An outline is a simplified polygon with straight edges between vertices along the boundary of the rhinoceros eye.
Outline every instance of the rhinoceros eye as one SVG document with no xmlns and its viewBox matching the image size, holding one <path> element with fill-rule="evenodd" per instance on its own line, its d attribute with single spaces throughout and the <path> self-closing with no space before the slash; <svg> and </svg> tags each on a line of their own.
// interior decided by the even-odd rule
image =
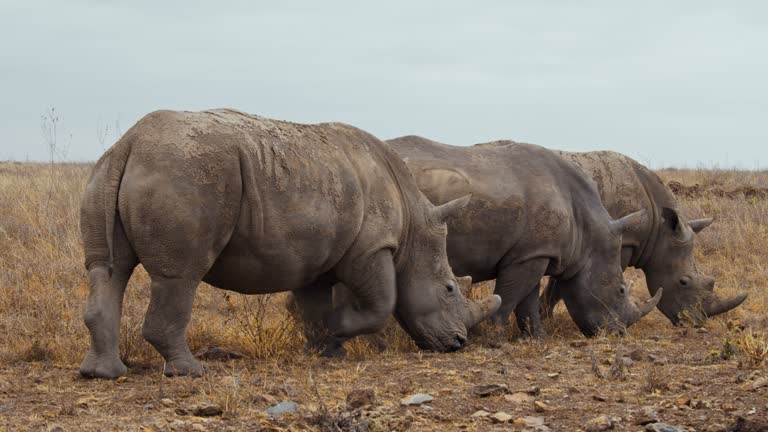
<svg viewBox="0 0 768 432">
<path fill-rule="evenodd" d="M 446 284 L 446 288 L 445 286 L 447 292 L 451 293 L 455 292 L 456 288 L 456 285 L 454 281 L 450 281 Z"/>
<path fill-rule="evenodd" d="M 682 287 L 686 287 L 689 285 L 690 281 L 688 277 L 684 277 L 680 279 L 679 283 Z"/>
</svg>

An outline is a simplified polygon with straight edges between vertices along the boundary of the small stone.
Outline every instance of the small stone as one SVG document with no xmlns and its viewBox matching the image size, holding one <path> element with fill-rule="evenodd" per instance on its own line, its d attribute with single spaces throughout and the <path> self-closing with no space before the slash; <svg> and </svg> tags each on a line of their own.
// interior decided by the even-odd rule
<svg viewBox="0 0 768 432">
<path fill-rule="evenodd" d="M 763 377 L 756 379 L 751 385 L 752 390 L 756 390 L 760 388 L 768 386 L 768 378 L 764 377 Z"/>
<path fill-rule="evenodd" d="M 60 425 L 56 424 L 52 424 L 47 427 L 46 432 L 65 432 L 65 429 Z"/>
<path fill-rule="evenodd" d="M 479 410 L 477 411 L 470 416 L 473 418 L 483 418 L 487 417 L 491 415 L 491 413 L 484 410 Z"/>
<path fill-rule="evenodd" d="M 709 333 L 708 329 L 705 328 L 705 327 L 701 327 L 697 329 L 697 333 L 703 333 L 701 334 Z"/>
<path fill-rule="evenodd" d="M 588 421 L 585 426 L 587 432 L 600 432 L 608 430 L 613 428 L 613 423 L 610 417 L 605 415 L 601 415 Z"/>
<path fill-rule="evenodd" d="M 375 391 L 371 388 L 367 388 L 363 389 L 358 389 L 354 390 L 348 394 L 346 399 L 347 405 L 350 409 L 355 409 L 364 406 L 369 405 L 373 405 L 375 401 Z"/>
<path fill-rule="evenodd" d="M 504 393 L 508 393 L 509 389 L 505 386 L 494 384 L 488 385 L 482 385 L 476 386 L 471 388 L 471 392 L 478 397 L 487 397 Z"/>
<path fill-rule="evenodd" d="M 195 416 L 202 417 L 207 417 L 218 416 L 223 414 L 223 409 L 219 405 L 213 404 L 202 404 L 193 408 L 192 412 Z"/>
<path fill-rule="evenodd" d="M 504 396 L 504 400 L 510 402 L 520 405 L 529 404 L 534 400 L 534 397 L 524 392 L 517 392 L 512 394 Z"/>
<path fill-rule="evenodd" d="M 256 398 L 260 399 L 268 405 L 271 406 L 277 404 L 278 401 L 277 398 L 269 394 L 265 393 L 256 396 Z"/>
<path fill-rule="evenodd" d="M 556 373 L 551 373 L 547 374 L 548 377 L 554 379 L 558 378 L 560 374 L 559 372 L 554 372 Z"/>
<path fill-rule="evenodd" d="M 400 404 L 404 406 L 419 405 L 433 401 L 433 397 L 431 395 L 422 393 L 418 393 L 409 396 L 400 400 Z"/>
<path fill-rule="evenodd" d="M 128 377 L 126 376 L 119 376 L 115 381 L 115 383 L 120 384 L 124 383 L 124 382 L 128 381 Z"/>
<path fill-rule="evenodd" d="M 214 360 L 221 361 L 237 359 L 244 358 L 243 354 L 238 353 L 233 351 L 226 350 L 220 347 L 216 346 L 210 346 L 200 350 L 195 353 L 195 356 L 201 359 L 206 360 Z"/>
<path fill-rule="evenodd" d="M 175 406 L 175 404 L 173 400 L 169 398 L 164 398 L 160 400 L 160 402 L 161 404 L 167 407 L 171 407 Z"/>
<path fill-rule="evenodd" d="M 687 397 L 682 397 L 677 399 L 677 405 L 680 406 L 690 406 L 691 404 L 691 398 Z"/>
<path fill-rule="evenodd" d="M 635 424 L 643 426 L 648 424 L 653 423 L 658 421 L 658 413 L 656 409 L 652 406 L 643 406 L 640 410 L 636 415 Z"/>
<path fill-rule="evenodd" d="M 727 427 L 725 425 L 717 423 L 716 423 L 709 425 L 705 431 L 706 432 L 725 432 L 727 431 Z"/>
<path fill-rule="evenodd" d="M 541 389 L 537 386 L 533 386 L 528 389 L 525 392 L 533 396 L 537 396 L 541 393 Z"/>
<path fill-rule="evenodd" d="M 493 422 L 496 423 L 505 423 L 510 421 L 513 417 L 507 413 L 505 412 L 500 411 L 490 416 Z"/>
<path fill-rule="evenodd" d="M 281 415 L 287 413 L 295 412 L 298 408 L 298 404 L 290 401 L 283 401 L 269 408 L 265 412 L 270 415 Z"/>
<path fill-rule="evenodd" d="M 535 417 L 525 416 L 527 417 L 522 417 L 515 419 L 514 423 L 518 426 L 522 426 L 534 428 L 544 426 L 544 419 L 539 417 Z"/>
<path fill-rule="evenodd" d="M 631 352 L 630 352 L 628 356 L 634 361 L 642 361 L 644 357 L 644 352 L 640 349 L 636 349 Z"/>
<path fill-rule="evenodd" d="M 675 426 L 665 423 L 652 423 L 645 426 L 647 427 L 644 429 L 648 432 L 685 432 L 685 430 L 679 427 Z"/>
<path fill-rule="evenodd" d="M 547 411 L 548 407 L 547 405 L 540 401 L 535 401 L 533 405 L 534 405 L 534 410 L 537 412 L 541 413 Z"/>
<path fill-rule="evenodd" d="M 629 357 L 622 357 L 621 360 L 624 366 L 626 367 L 630 367 L 634 364 L 634 360 L 633 360 Z"/>
</svg>

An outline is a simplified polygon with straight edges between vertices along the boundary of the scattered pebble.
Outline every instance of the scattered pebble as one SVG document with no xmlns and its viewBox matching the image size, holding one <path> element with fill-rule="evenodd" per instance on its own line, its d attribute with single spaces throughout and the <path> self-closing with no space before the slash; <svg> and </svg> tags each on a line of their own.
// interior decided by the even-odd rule
<svg viewBox="0 0 768 432">
<path fill-rule="evenodd" d="M 534 405 L 534 410 L 537 412 L 543 412 L 547 411 L 548 407 L 547 405 L 540 401 L 535 401 L 533 405 Z"/>
<path fill-rule="evenodd" d="M 539 417 L 535 417 L 525 416 L 527 417 L 522 417 L 515 419 L 514 423 L 519 426 L 534 427 L 544 426 L 544 419 Z"/>
<path fill-rule="evenodd" d="M 490 416 L 494 423 L 505 423 L 510 421 L 513 417 L 507 413 L 502 411 L 500 411 Z"/>
<path fill-rule="evenodd" d="M 762 377 L 755 380 L 751 385 L 752 390 L 756 390 L 760 388 L 768 386 L 768 378 L 764 377 Z"/>
<path fill-rule="evenodd" d="M 471 388 L 471 393 L 478 397 L 487 397 L 504 393 L 508 393 L 509 389 L 505 386 L 494 384 L 488 385 L 482 385 L 476 386 Z"/>
<path fill-rule="evenodd" d="M 404 406 L 419 405 L 433 401 L 434 398 L 431 395 L 422 393 L 418 393 L 409 396 L 400 400 L 400 404 Z"/>
<path fill-rule="evenodd" d="M 587 432 L 600 432 L 608 430 L 613 428 L 613 423 L 610 417 L 605 415 L 601 415 L 588 421 L 585 426 Z"/>
<path fill-rule="evenodd" d="M 637 414 L 636 412 L 636 417 L 635 424 L 643 426 L 648 424 L 658 422 L 658 413 L 656 409 L 652 406 L 643 406 Z"/>
<path fill-rule="evenodd" d="M 642 350 L 638 348 L 630 352 L 628 356 L 634 361 L 641 361 L 644 359 L 644 355 L 643 350 Z"/>
<path fill-rule="evenodd" d="M 284 401 L 272 406 L 266 410 L 266 413 L 270 415 L 282 415 L 282 414 L 295 412 L 299 407 L 296 403 L 289 401 Z"/>
<path fill-rule="evenodd" d="M 218 416 L 223 414 L 223 409 L 219 405 L 215 404 L 202 404 L 197 406 L 192 409 L 192 413 L 196 416 L 201 417 L 207 417 Z"/>
<path fill-rule="evenodd" d="M 491 413 L 484 410 L 479 410 L 477 411 L 470 416 L 473 418 L 483 418 L 487 417 L 491 415 Z"/>
<path fill-rule="evenodd" d="M 375 393 L 374 389 L 370 388 L 365 388 L 363 389 L 358 389 L 354 390 L 348 394 L 346 398 L 347 406 L 351 409 L 355 409 L 364 406 L 369 405 L 373 405 L 375 401 Z"/>
<path fill-rule="evenodd" d="M 551 373 L 547 374 L 548 377 L 554 379 L 558 377 L 559 377 L 560 373 L 558 372 L 554 372 L 556 373 Z"/>
<path fill-rule="evenodd" d="M 644 429 L 648 432 L 685 432 L 685 430 L 679 427 L 675 426 L 665 423 L 652 423 L 645 426 L 647 427 Z"/>
</svg>

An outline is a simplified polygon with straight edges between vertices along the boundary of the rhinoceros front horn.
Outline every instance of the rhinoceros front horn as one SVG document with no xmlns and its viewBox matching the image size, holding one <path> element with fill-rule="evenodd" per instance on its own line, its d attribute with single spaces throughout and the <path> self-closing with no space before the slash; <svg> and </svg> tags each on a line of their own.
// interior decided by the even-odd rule
<svg viewBox="0 0 768 432">
<path fill-rule="evenodd" d="M 437 206 L 432 209 L 432 214 L 434 219 L 441 222 L 445 221 L 450 217 L 456 214 L 460 210 L 464 208 L 471 200 L 472 194 L 468 194 L 464 196 L 445 203 L 441 205 Z"/>
<path fill-rule="evenodd" d="M 713 223 L 713 218 L 705 218 L 703 219 L 697 219 L 688 221 L 689 225 L 694 232 L 694 233 L 698 233 Z"/>
<path fill-rule="evenodd" d="M 728 311 L 738 306 L 748 297 L 748 293 L 744 292 L 743 293 L 723 298 L 713 295 L 709 301 L 705 301 L 702 305 L 703 310 L 708 317 L 711 317 Z"/>
<path fill-rule="evenodd" d="M 468 330 L 472 328 L 482 321 L 488 318 L 498 310 L 502 301 L 500 296 L 494 294 L 484 299 L 475 301 L 476 300 L 468 300 L 468 310 L 467 317 L 465 321 L 465 325 Z"/>
<path fill-rule="evenodd" d="M 663 288 L 659 288 L 659 289 L 654 296 L 646 300 L 636 303 L 632 315 L 625 325 L 628 327 L 635 323 L 654 309 L 659 302 L 662 296 Z"/>
</svg>

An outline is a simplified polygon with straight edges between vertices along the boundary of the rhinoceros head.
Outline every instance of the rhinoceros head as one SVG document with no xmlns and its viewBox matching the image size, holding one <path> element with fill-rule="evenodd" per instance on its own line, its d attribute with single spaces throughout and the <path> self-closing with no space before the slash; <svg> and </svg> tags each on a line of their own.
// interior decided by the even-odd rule
<svg viewBox="0 0 768 432">
<path fill-rule="evenodd" d="M 471 284 L 471 278 L 455 278 L 447 261 L 446 242 L 447 229 L 445 220 L 468 204 L 471 196 L 467 196 L 434 207 L 424 198 L 426 213 L 411 216 L 420 220 L 412 221 L 413 227 L 409 235 L 407 256 L 401 258 L 403 264 L 399 266 L 397 277 L 398 289 L 396 316 L 401 325 L 410 335 L 421 349 L 440 351 L 453 351 L 463 347 L 467 339 L 467 330 L 494 313 L 501 304 L 501 297 L 494 295 L 481 301 L 469 300 L 466 295 Z"/>
<path fill-rule="evenodd" d="M 699 325 L 705 318 L 725 312 L 736 307 L 746 299 L 747 292 L 727 297 L 720 297 L 714 291 L 715 279 L 698 271 L 693 254 L 694 235 L 713 223 L 711 218 L 687 221 L 679 211 L 673 208 L 664 207 L 661 214 L 662 220 L 653 248 L 653 254 L 644 268 L 649 290 L 653 293 L 659 288 L 664 287 L 664 295 L 658 305 L 661 312 L 673 323 L 677 325 L 686 318 Z"/>
<path fill-rule="evenodd" d="M 606 224 L 595 227 L 588 241 L 592 243 L 591 254 L 585 258 L 582 267 L 571 278 L 557 281 L 558 285 L 562 285 L 562 295 L 571 316 L 584 334 L 591 337 L 601 329 L 614 333 L 622 333 L 630 326 L 652 310 L 661 298 L 662 290 L 658 290 L 655 296 L 642 302 L 631 301 L 630 292 L 624 281 L 621 263 L 621 234 L 631 227 L 642 222 L 645 216 L 645 209 L 612 221 L 609 216 Z"/>
</svg>

